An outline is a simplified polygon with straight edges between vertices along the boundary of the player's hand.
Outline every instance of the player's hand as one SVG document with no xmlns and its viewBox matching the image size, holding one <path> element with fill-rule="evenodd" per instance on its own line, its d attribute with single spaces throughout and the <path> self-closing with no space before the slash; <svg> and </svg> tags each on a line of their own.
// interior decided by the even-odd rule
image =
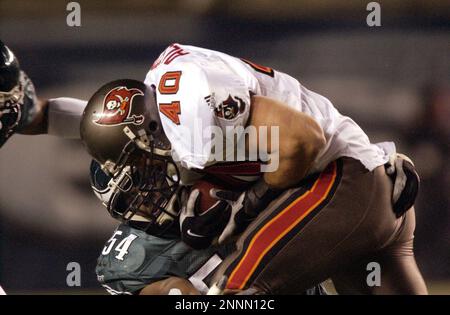
<svg viewBox="0 0 450 315">
<path fill-rule="evenodd" d="M 229 203 L 231 210 L 231 214 L 227 223 L 223 231 L 219 236 L 218 243 L 221 244 L 225 242 L 233 236 L 239 234 L 244 231 L 247 227 L 270 203 L 273 200 L 281 193 L 281 191 L 272 189 L 261 179 L 249 189 L 242 193 L 238 193 L 231 191 L 213 189 L 212 194 L 218 199 Z"/>
<path fill-rule="evenodd" d="M 393 179 L 394 185 L 392 196 L 393 209 L 397 216 L 400 217 L 413 206 L 419 190 L 420 178 L 411 159 L 404 154 L 396 153 L 391 155 L 389 161 L 386 165 L 386 173 Z"/>
<path fill-rule="evenodd" d="M 184 202 L 180 214 L 180 228 L 182 241 L 188 245 L 195 249 L 201 249 L 209 247 L 217 236 L 219 236 L 225 227 L 229 219 L 230 213 L 230 207 L 227 201 L 219 200 L 207 210 L 201 213 L 197 213 L 196 208 L 198 208 L 199 197 L 200 193 L 198 189 L 194 189 L 189 195 L 186 202 Z"/>
</svg>

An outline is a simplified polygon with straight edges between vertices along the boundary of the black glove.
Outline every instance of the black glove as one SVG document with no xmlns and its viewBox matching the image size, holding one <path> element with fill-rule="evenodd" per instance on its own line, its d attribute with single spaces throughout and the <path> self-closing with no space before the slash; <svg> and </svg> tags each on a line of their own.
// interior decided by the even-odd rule
<svg viewBox="0 0 450 315">
<path fill-rule="evenodd" d="M 182 241 L 188 245 L 195 249 L 203 249 L 209 247 L 217 236 L 219 236 L 225 227 L 229 219 L 230 213 L 230 206 L 228 202 L 219 200 L 207 210 L 200 214 L 197 214 L 195 210 L 198 205 L 199 198 L 199 190 L 195 188 L 189 195 L 187 202 L 183 202 L 183 206 L 180 215 L 180 228 Z"/>
<path fill-rule="evenodd" d="M 392 198 L 393 208 L 397 217 L 401 216 L 413 206 L 418 193 L 420 182 L 419 176 L 415 169 L 413 162 L 405 155 L 396 153 L 391 156 L 389 162 L 385 164 L 386 173 L 390 176 L 394 183 Z"/>
<path fill-rule="evenodd" d="M 230 191 L 213 189 L 212 193 L 219 200 L 227 201 L 231 207 L 231 214 L 227 224 L 220 236 L 217 243 L 221 244 L 228 240 L 231 236 L 239 234 L 244 231 L 247 227 L 259 214 L 261 212 L 266 209 L 270 202 L 280 195 L 282 191 L 277 189 L 273 189 L 268 186 L 263 179 L 261 179 L 249 189 L 242 193 L 238 193 Z"/>
</svg>

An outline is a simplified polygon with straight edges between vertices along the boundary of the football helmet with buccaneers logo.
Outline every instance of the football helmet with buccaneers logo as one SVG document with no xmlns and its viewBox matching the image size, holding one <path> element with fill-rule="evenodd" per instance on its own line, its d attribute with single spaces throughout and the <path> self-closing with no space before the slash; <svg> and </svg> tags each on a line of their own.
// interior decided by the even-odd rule
<svg viewBox="0 0 450 315">
<path fill-rule="evenodd" d="M 180 173 L 171 156 L 171 146 L 162 128 L 154 92 L 152 88 L 139 81 L 126 79 L 111 82 L 101 87 L 90 99 L 84 111 L 80 126 L 81 138 L 89 152 L 96 161 L 91 166 L 91 182 L 95 193 L 103 202 L 112 216 L 125 222 L 132 221 L 146 221 L 145 230 L 157 235 L 167 230 L 178 217 L 178 207 L 174 206 L 178 202 Z"/>
</svg>

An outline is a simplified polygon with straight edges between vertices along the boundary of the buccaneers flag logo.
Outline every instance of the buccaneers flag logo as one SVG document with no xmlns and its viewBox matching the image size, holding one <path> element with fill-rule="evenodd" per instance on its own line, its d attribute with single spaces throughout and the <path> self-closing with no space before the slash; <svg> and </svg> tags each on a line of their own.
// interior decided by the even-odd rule
<svg viewBox="0 0 450 315">
<path fill-rule="evenodd" d="M 244 112 L 245 108 L 245 102 L 240 98 L 236 96 L 234 97 L 230 95 L 229 95 L 227 99 L 220 104 L 214 108 L 214 112 L 217 117 L 229 120 L 233 119 Z"/>
<path fill-rule="evenodd" d="M 132 124 L 139 125 L 143 123 L 144 119 L 143 115 L 131 115 L 131 110 L 133 98 L 137 95 L 145 95 L 140 89 L 134 88 L 129 89 L 124 86 L 119 86 L 108 92 L 103 101 L 103 110 L 101 114 L 97 114 L 97 119 L 92 122 L 101 125 L 109 125 Z"/>
</svg>

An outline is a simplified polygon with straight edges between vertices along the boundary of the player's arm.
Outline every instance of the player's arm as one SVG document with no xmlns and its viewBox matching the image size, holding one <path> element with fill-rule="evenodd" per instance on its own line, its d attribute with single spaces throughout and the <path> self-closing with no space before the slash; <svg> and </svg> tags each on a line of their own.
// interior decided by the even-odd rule
<svg viewBox="0 0 450 315">
<path fill-rule="evenodd" d="M 79 127 L 82 114 L 87 103 L 86 101 L 73 98 L 61 97 L 62 98 L 46 99 L 37 99 L 29 110 L 25 111 L 22 106 L 18 108 L 22 111 L 21 115 L 30 115 L 30 117 L 23 119 L 24 123 L 20 124 L 16 130 L 10 130 L 8 137 L 14 133 L 30 135 L 47 134 L 58 136 L 65 138 L 70 138 L 79 139 Z M 6 142 L 7 138 L 5 137 L 2 142 Z"/>
<path fill-rule="evenodd" d="M 35 106 L 36 110 L 34 119 L 18 133 L 31 135 L 42 134 L 47 134 L 54 135 L 66 138 L 79 138 L 79 127 L 83 111 L 87 103 L 86 101 L 74 98 L 64 97 L 49 99 L 38 99 Z"/>
<path fill-rule="evenodd" d="M 278 101 L 262 96 L 252 96 L 250 115 L 248 125 L 255 126 L 258 131 L 260 127 L 266 126 L 268 131 L 267 137 L 269 154 L 273 158 L 276 154 L 279 161 L 278 167 L 275 171 L 264 173 L 264 180 L 271 188 L 282 189 L 289 187 L 297 183 L 307 174 L 320 150 L 324 148 L 326 142 L 323 131 L 319 125 L 313 118 Z M 279 127 L 279 134 L 278 143 L 271 143 L 271 127 Z"/>
<path fill-rule="evenodd" d="M 278 167 L 272 172 L 265 172 L 264 177 L 242 194 L 237 194 L 233 192 L 216 190 L 212 192 L 217 198 L 231 203 L 231 214 L 225 228 L 221 231 L 218 239 L 219 243 L 223 243 L 235 235 L 243 232 L 250 222 L 274 200 L 283 190 L 296 184 L 307 175 L 320 150 L 324 148 L 326 141 L 322 129 L 313 118 L 282 103 L 266 97 L 252 95 L 250 116 L 247 125 L 256 127 L 258 138 L 264 136 L 268 139 L 258 139 L 258 144 L 266 140 L 267 148 L 272 164 L 274 159 L 278 159 Z M 278 127 L 279 137 L 272 138 L 270 131 L 272 127 Z M 259 127 L 267 127 L 267 136 L 259 133 Z"/>
<path fill-rule="evenodd" d="M 166 279 L 155 282 L 147 286 L 140 291 L 139 295 L 166 295 L 170 294 L 177 295 L 181 294 L 184 295 L 200 295 L 200 292 L 187 280 L 182 278 L 176 277 L 171 277 Z"/>
<path fill-rule="evenodd" d="M 33 120 L 26 126 L 20 131 L 18 133 L 30 135 L 43 134 L 47 133 L 48 124 L 47 121 L 47 114 L 46 114 L 48 107 L 48 100 L 44 99 L 37 99 L 35 106 L 35 115 Z"/>
</svg>

